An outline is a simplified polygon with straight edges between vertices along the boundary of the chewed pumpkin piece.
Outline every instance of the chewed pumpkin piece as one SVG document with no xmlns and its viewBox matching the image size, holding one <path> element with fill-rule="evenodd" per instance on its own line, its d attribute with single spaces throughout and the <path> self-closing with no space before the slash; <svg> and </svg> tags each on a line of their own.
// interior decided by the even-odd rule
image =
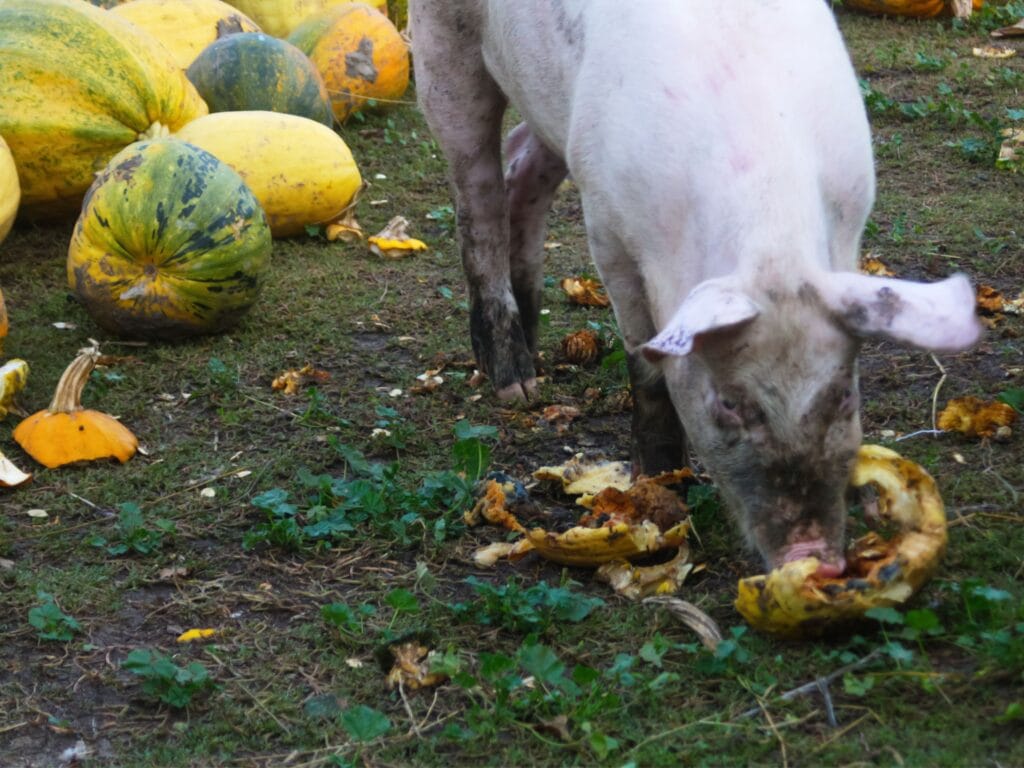
<svg viewBox="0 0 1024 768">
<path fill-rule="evenodd" d="M 572 495 L 595 494 L 609 487 L 625 490 L 631 486 L 631 476 L 629 464 L 625 462 L 615 461 L 590 462 L 583 459 L 582 454 L 578 454 L 562 465 L 541 467 L 533 472 L 534 479 L 561 482 L 565 494 Z"/>
<path fill-rule="evenodd" d="M 303 387 L 310 383 L 327 381 L 331 377 L 328 372 L 314 368 L 310 363 L 299 369 L 286 370 L 272 380 L 271 388 L 282 392 L 286 395 L 295 395 Z"/>
<path fill-rule="evenodd" d="M 557 533 L 538 528 L 528 530 L 526 535 L 538 553 L 545 558 L 560 564 L 581 567 L 590 567 L 616 560 L 627 559 L 656 552 L 667 548 L 680 546 L 685 541 L 690 527 L 687 520 L 663 532 L 656 523 L 649 521 L 639 523 L 615 522 L 595 528 L 580 526 L 573 527 L 561 533 Z"/>
<path fill-rule="evenodd" d="M 15 487 L 24 483 L 31 479 L 32 475 L 24 472 L 2 453 L 0 453 L 0 487 Z"/>
<path fill-rule="evenodd" d="M 595 575 L 598 580 L 608 583 L 617 594 L 632 600 L 637 600 L 653 596 L 674 594 L 694 568 L 688 545 L 684 541 L 679 547 L 676 555 L 667 562 L 646 566 L 636 565 L 625 560 L 619 560 L 603 564 L 597 570 Z"/>
<path fill-rule="evenodd" d="M 506 506 L 511 495 L 513 501 L 520 493 L 525 495 L 525 489 L 510 478 L 500 477 L 495 477 L 493 472 L 491 477 L 486 480 L 483 491 L 472 508 L 464 513 L 464 521 L 471 526 L 479 524 L 481 520 L 519 533 L 526 531 L 510 510 Z"/>
<path fill-rule="evenodd" d="M 12 359 L 0 366 L 0 418 L 5 417 L 14 407 L 15 397 L 25 388 L 29 371 L 27 362 L 20 359 Z"/>
<path fill-rule="evenodd" d="M 586 278 L 565 278 L 561 281 L 560 286 L 569 299 L 570 303 L 583 306 L 602 307 L 610 307 L 610 300 L 597 280 Z"/>
<path fill-rule="evenodd" d="M 861 446 L 850 484 L 856 487 L 871 485 L 878 491 L 879 518 L 898 527 L 898 532 L 888 539 L 873 531 L 855 541 L 847 550 L 847 572 L 840 578 L 818 576 L 819 560 L 812 557 L 790 562 L 766 574 L 740 580 L 736 608 L 755 628 L 775 634 L 793 636 L 817 634 L 832 626 L 859 619 L 871 608 L 903 604 L 934 575 L 945 552 L 947 537 L 945 511 L 933 478 L 920 466 L 884 447 Z"/>
<path fill-rule="evenodd" d="M 951 400 L 939 415 L 937 421 L 939 429 L 959 432 L 970 437 L 995 437 L 1001 428 L 1009 428 L 1016 420 L 1017 414 L 1012 406 L 1001 402 L 987 402 L 977 397 L 969 396 L 962 398 Z"/>
<path fill-rule="evenodd" d="M 368 238 L 367 241 L 372 252 L 379 256 L 391 258 L 401 258 L 411 252 L 425 250 L 428 246 L 423 242 L 412 237 L 406 232 L 410 224 L 407 219 L 401 216 L 396 216 L 389 221 L 386 227 L 375 235 Z"/>
</svg>

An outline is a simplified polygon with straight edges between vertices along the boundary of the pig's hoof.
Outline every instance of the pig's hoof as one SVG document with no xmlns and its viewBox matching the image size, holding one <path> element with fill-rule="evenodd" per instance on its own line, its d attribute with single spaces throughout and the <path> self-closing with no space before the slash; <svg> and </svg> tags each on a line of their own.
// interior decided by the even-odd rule
<svg viewBox="0 0 1024 768">
<path fill-rule="evenodd" d="M 535 396 L 537 388 L 537 381 L 535 377 L 531 377 L 521 382 L 516 382 L 510 385 L 496 389 L 497 398 L 502 401 L 529 400 Z"/>
</svg>

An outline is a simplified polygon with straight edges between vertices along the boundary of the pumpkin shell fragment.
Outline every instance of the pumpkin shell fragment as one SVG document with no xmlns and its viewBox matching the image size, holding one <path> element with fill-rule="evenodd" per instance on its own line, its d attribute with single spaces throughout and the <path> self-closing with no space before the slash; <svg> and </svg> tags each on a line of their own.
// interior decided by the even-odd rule
<svg viewBox="0 0 1024 768">
<path fill-rule="evenodd" d="M 785 636 L 814 635 L 832 626 L 863 618 L 869 608 L 902 604 L 921 588 L 935 572 L 945 552 L 947 537 L 944 507 L 932 477 L 920 466 L 883 447 L 868 445 L 861 447 L 851 479 L 852 486 L 874 485 L 879 491 L 879 516 L 900 529 L 888 541 L 873 531 L 857 540 L 847 551 L 847 574 L 838 578 L 820 578 L 816 574 L 820 562 L 815 558 L 806 558 L 787 563 L 769 573 L 740 580 L 736 608 L 756 629 Z"/>
</svg>

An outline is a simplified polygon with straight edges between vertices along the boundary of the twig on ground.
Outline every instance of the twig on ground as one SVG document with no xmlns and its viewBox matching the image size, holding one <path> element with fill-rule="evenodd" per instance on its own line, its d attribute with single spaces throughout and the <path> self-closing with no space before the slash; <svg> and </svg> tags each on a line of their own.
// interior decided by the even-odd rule
<svg viewBox="0 0 1024 768">
<path fill-rule="evenodd" d="M 941 373 L 941 377 L 933 391 L 931 413 L 931 419 L 932 429 L 939 433 L 937 425 L 937 404 L 939 393 L 943 385 L 947 378 L 947 372 L 935 355 L 931 353 L 931 358 L 933 362 L 937 367 Z"/>
<path fill-rule="evenodd" d="M 860 668 L 875 660 L 881 656 L 881 649 L 875 649 L 870 653 L 858 660 L 839 668 L 828 674 L 785 692 L 777 697 L 779 701 L 787 701 L 802 695 L 814 692 L 821 692 L 826 697 L 825 704 L 827 716 L 831 712 L 830 724 L 834 724 L 835 718 L 830 696 L 826 694 L 827 688 L 834 680 L 850 672 Z M 759 702 L 759 706 L 746 710 L 738 715 L 735 720 L 747 718 L 762 712 L 764 708 Z M 833 727 L 839 726 L 836 722 Z"/>
</svg>

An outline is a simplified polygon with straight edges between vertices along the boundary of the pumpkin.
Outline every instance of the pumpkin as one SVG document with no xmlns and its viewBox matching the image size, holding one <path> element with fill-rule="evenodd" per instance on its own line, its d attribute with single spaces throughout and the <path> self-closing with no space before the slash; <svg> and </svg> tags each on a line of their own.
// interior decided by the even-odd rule
<svg viewBox="0 0 1024 768">
<path fill-rule="evenodd" d="M 405 40 L 385 15 L 362 3 L 353 3 L 330 9 L 308 19 L 295 29 L 288 39 L 311 58 L 323 77 L 330 95 L 335 116 L 339 123 L 366 106 L 372 100 L 386 104 L 400 99 L 406 91 L 409 81 L 409 50 Z"/>
<path fill-rule="evenodd" d="M 875 14 L 895 15 L 922 18 L 931 18 L 942 15 L 970 15 L 958 9 L 955 0 L 844 0 L 843 6 Z M 971 6 L 974 11 L 981 8 L 984 0 L 971 0 Z M 967 2 L 962 2 L 958 5 L 966 6 Z"/>
<path fill-rule="evenodd" d="M 263 110 L 298 115 L 331 126 L 333 119 L 330 102 L 323 79 L 308 57 L 290 43 L 261 33 L 243 33 L 226 36 L 209 45 L 188 68 L 186 73 L 212 112 L 251 110 Z"/>
<path fill-rule="evenodd" d="M 242 177 L 264 209 L 274 236 L 281 237 L 303 233 L 305 226 L 330 222 L 340 217 L 350 205 L 361 186 L 360 173 L 346 144 L 333 130 L 317 122 L 298 116 L 261 111 L 215 113 L 192 122 L 178 132 L 176 137 L 206 150 L 234 169 Z"/>
<path fill-rule="evenodd" d="M 277 37 L 287 37 L 295 27 L 309 17 L 332 7 L 352 2 L 354 0 L 231 0 L 231 4 L 241 10 L 257 22 L 264 31 Z M 370 4 L 382 12 L 387 13 L 387 0 L 370 0 Z"/>
<path fill-rule="evenodd" d="M 220 0 L 132 0 L 111 9 L 112 13 L 128 20 L 149 33 L 166 47 L 180 68 L 186 69 L 205 48 L 221 36 L 239 32 L 260 32 L 256 23 L 232 6 Z"/>
<path fill-rule="evenodd" d="M 9 332 L 9 322 L 2 290 L 0 290 L 0 353 L 4 352 L 3 351 L 4 342 Z"/>
<path fill-rule="evenodd" d="M 98 325 L 123 336 L 150 338 L 174 338 L 224 330 L 236 324 L 256 299 L 269 260 L 271 248 L 270 231 L 260 205 L 238 174 L 206 151 L 170 138 L 136 143 L 123 150 L 97 178 L 87 194 L 70 243 L 66 270 L 71 289 Z"/>
<path fill-rule="evenodd" d="M 53 216 L 75 212 L 94 177 L 118 151 L 139 138 L 175 129 L 208 111 L 205 104 L 163 47 L 141 30 L 116 15 L 79 0 L 0 0 L 0 132 L 8 143 L 19 172 L 23 211 L 36 216 Z"/>
<path fill-rule="evenodd" d="M 124 463 L 135 454 L 138 443 L 136 436 L 115 418 L 99 411 L 83 408 L 81 404 L 82 391 L 100 355 L 98 347 L 94 343 L 90 347 L 82 349 L 61 376 L 50 406 L 24 419 L 15 429 L 13 435 L 16 442 L 34 459 L 48 468 L 54 468 L 75 462 L 114 458 Z"/>
<path fill-rule="evenodd" d="M 2 243 L 11 230 L 17 211 L 20 199 L 20 186 L 14 159 L 2 136 L 0 136 L 0 243 Z M 0 297 L 0 307 L 2 307 L 2 297 Z"/>
</svg>

